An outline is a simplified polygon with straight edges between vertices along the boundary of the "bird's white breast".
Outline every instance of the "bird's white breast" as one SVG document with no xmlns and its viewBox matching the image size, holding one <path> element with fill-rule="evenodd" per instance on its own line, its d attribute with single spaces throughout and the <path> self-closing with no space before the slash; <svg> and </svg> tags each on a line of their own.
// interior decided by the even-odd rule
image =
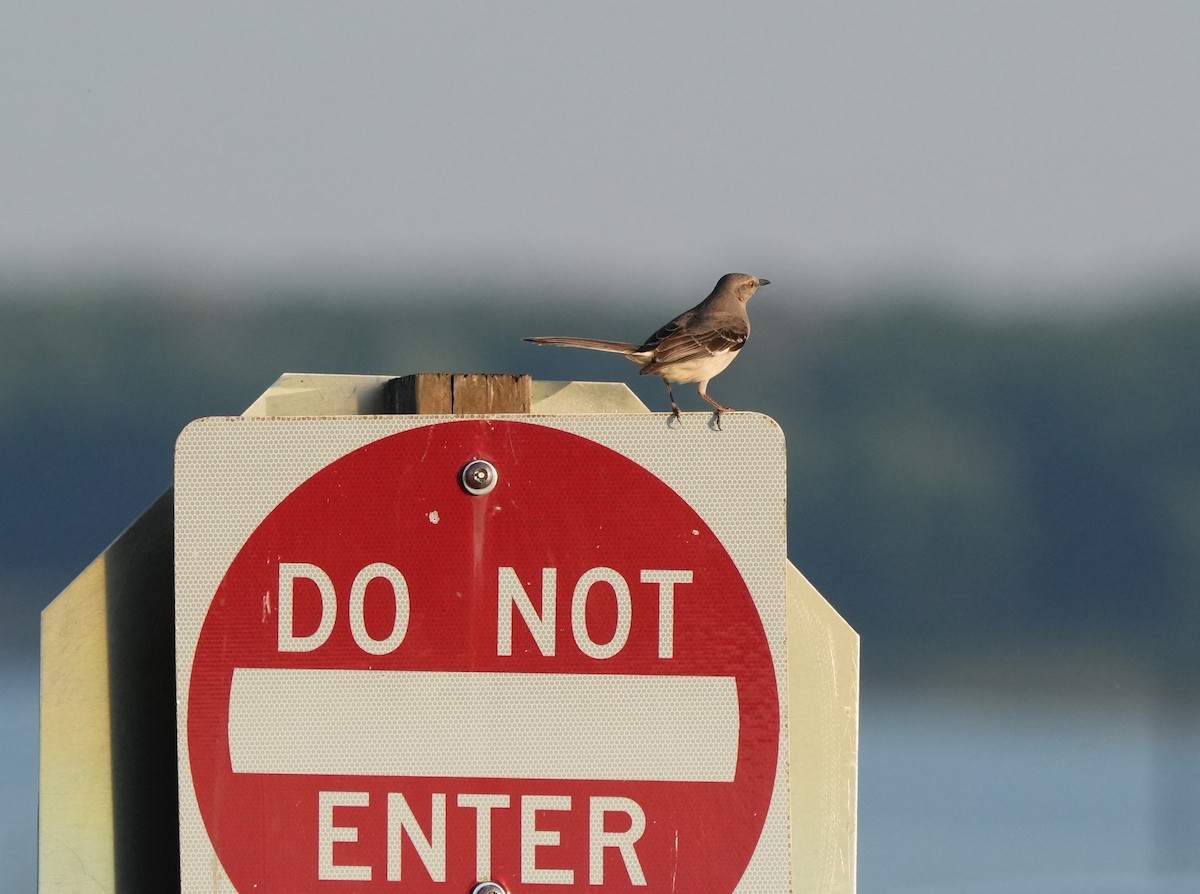
<svg viewBox="0 0 1200 894">
<path fill-rule="evenodd" d="M 737 351 L 729 350 L 723 350 L 708 356 L 688 361 L 672 363 L 664 377 L 672 382 L 683 383 L 704 382 L 717 375 L 730 365 L 737 355 Z"/>
</svg>

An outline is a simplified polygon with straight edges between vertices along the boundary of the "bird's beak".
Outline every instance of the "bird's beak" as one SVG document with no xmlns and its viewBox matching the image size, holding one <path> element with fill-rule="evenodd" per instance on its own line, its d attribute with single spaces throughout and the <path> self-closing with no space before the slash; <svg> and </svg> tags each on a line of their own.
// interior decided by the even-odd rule
<svg viewBox="0 0 1200 894">
<path fill-rule="evenodd" d="M 761 278 L 758 278 L 758 286 L 761 287 L 770 284 L 770 280 Z"/>
</svg>

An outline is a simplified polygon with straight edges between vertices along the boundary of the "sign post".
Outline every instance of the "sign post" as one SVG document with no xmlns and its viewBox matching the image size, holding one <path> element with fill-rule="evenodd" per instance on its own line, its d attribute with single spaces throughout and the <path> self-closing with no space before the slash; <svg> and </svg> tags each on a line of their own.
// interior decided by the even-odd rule
<svg viewBox="0 0 1200 894">
<path fill-rule="evenodd" d="M 668 428 L 661 417 L 380 417 L 198 421 L 184 432 L 177 451 L 177 676 L 184 890 L 213 890 L 215 866 L 237 890 L 356 890 L 467 891 L 485 881 L 511 891 L 787 891 L 790 887 L 784 444 L 779 428 L 766 417 L 740 413 L 719 432 Z"/>
</svg>

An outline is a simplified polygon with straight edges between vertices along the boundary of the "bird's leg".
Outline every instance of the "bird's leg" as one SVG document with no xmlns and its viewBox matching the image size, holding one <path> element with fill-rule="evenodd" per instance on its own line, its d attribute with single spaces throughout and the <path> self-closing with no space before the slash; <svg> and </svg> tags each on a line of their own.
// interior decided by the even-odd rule
<svg viewBox="0 0 1200 894">
<path fill-rule="evenodd" d="M 699 386 L 699 394 L 703 399 L 715 408 L 714 418 L 713 420 L 717 430 L 722 430 L 721 421 L 722 414 L 730 409 L 724 406 L 707 394 L 706 387 L 708 382 L 702 382 Z"/>
<path fill-rule="evenodd" d="M 667 390 L 672 409 L 672 413 L 675 419 L 681 421 L 681 411 L 674 398 L 670 381 L 664 378 L 663 380 Z"/>
</svg>

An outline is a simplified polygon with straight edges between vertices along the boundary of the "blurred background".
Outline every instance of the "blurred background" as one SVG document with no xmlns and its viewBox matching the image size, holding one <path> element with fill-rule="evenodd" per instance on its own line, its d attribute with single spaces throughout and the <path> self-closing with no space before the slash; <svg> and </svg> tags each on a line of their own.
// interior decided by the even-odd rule
<svg viewBox="0 0 1200 894">
<path fill-rule="evenodd" d="M 171 482 L 173 438 L 193 417 L 239 413 L 282 372 L 529 372 L 539 379 L 626 380 L 654 410 L 666 409 L 663 388 L 616 358 L 523 345 L 522 335 L 569 334 L 637 340 L 706 294 L 720 274 L 738 270 L 772 279 L 750 307 L 755 333 L 741 360 L 712 385 L 722 403 L 775 416 L 789 437 L 789 555 L 862 636 L 859 891 L 910 894 L 1143 894 L 1200 890 L 1200 52 L 1200 6 L 1189 2 L 886 2 L 334 3 L 91 4 L 66 0 L 0 10 L 0 677 L 0 861 L 14 892 L 36 886 L 38 612 Z M 688 386 L 677 391 L 687 410 L 707 409 Z"/>
</svg>

